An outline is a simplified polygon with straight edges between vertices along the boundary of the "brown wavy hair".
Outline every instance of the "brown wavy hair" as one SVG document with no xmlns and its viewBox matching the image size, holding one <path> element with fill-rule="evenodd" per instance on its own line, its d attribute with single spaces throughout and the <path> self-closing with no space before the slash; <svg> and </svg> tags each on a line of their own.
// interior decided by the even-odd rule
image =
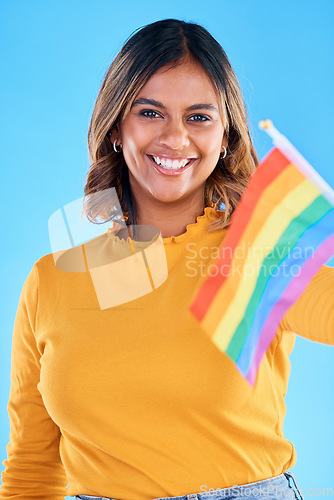
<svg viewBox="0 0 334 500">
<path fill-rule="evenodd" d="M 225 159 L 220 158 L 215 168 L 206 181 L 205 190 L 205 206 L 214 206 L 219 212 L 220 218 L 210 224 L 210 230 L 222 229 L 229 225 L 231 216 L 237 205 L 252 173 L 258 164 L 258 159 L 249 133 L 247 112 L 237 78 L 225 53 L 220 45 L 205 28 L 197 24 L 173 19 L 166 19 L 148 25 L 140 29 L 127 40 L 107 71 L 95 104 L 88 132 L 88 144 L 90 159 L 90 166 L 84 191 L 85 197 L 84 209 L 87 216 L 93 223 L 96 219 L 96 204 L 92 203 L 90 195 L 109 188 L 115 188 L 127 224 L 136 224 L 136 208 L 129 181 L 128 169 L 122 153 L 115 153 L 109 137 L 114 126 L 126 117 L 136 97 L 149 78 L 159 69 L 167 64 L 175 66 L 190 58 L 197 62 L 207 71 L 217 91 L 220 110 L 228 140 L 227 153 Z M 104 220 L 112 220 L 111 210 L 104 212 Z"/>
</svg>

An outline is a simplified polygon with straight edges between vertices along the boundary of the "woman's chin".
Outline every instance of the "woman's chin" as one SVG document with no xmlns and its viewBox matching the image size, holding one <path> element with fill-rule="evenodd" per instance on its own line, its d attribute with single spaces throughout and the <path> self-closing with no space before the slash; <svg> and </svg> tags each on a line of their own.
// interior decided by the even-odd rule
<svg viewBox="0 0 334 500">
<path fill-rule="evenodd" d="M 152 192 L 151 194 L 152 198 L 158 202 L 169 204 L 171 203 L 175 203 L 179 201 L 186 196 L 186 193 L 179 191 L 181 192 L 169 192 L 163 191 L 165 192 Z"/>
</svg>

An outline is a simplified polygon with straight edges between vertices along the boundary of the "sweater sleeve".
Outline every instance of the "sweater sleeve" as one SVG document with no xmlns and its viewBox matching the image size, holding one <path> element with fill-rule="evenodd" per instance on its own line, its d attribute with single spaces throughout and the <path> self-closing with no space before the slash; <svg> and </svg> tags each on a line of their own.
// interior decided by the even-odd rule
<svg viewBox="0 0 334 500">
<path fill-rule="evenodd" d="M 292 331 L 301 336 L 310 340 L 334 346 L 334 267 L 323 266 L 316 274 L 306 288 L 303 293 L 287 312 L 284 317 L 281 324 L 284 329 Z"/>
<path fill-rule="evenodd" d="M 16 315 L 13 333 L 11 363 L 11 386 L 8 407 L 8 411 L 10 423 L 10 440 L 7 446 L 7 459 L 2 462 L 5 468 L 2 474 L 2 484 L 0 492 L 0 499 L 33 499 L 63 500 L 66 493 L 67 478 L 61 460 L 59 451 L 60 435 L 60 429 L 50 417 L 45 407 L 40 393 L 37 387 L 40 377 L 40 354 L 37 347 L 35 335 L 36 314 L 38 303 L 38 273 L 36 263 L 23 286 Z"/>
</svg>

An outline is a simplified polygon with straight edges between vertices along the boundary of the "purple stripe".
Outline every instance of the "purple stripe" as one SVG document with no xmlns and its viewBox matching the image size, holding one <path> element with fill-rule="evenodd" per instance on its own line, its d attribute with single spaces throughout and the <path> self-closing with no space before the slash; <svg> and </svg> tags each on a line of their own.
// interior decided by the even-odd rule
<svg viewBox="0 0 334 500">
<path fill-rule="evenodd" d="M 299 275 L 290 283 L 279 301 L 274 307 L 262 331 L 257 347 L 252 364 L 246 378 L 251 385 L 254 385 L 259 365 L 272 340 L 275 335 L 280 322 L 285 313 L 303 292 L 313 277 L 320 268 L 334 253 L 334 235 L 330 235 L 318 249 L 314 255 L 304 264 Z"/>
</svg>

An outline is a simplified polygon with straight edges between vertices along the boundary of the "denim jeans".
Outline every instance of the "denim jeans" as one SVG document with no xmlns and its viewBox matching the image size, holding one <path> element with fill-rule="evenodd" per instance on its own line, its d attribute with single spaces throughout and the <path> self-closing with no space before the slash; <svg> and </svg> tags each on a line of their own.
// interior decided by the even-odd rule
<svg viewBox="0 0 334 500">
<path fill-rule="evenodd" d="M 214 490 L 209 487 L 199 493 L 193 493 L 182 496 L 172 497 L 163 497 L 151 500 L 231 500 L 235 499 L 254 500 L 274 500 L 278 499 L 287 500 L 303 500 L 301 492 L 298 486 L 294 475 L 290 472 L 285 472 L 280 475 L 275 477 L 260 481 L 241 485 L 236 485 L 229 488 L 219 488 Z M 75 498 L 79 500 L 119 500 L 107 497 L 100 497 L 85 495 L 77 495 Z"/>
</svg>

